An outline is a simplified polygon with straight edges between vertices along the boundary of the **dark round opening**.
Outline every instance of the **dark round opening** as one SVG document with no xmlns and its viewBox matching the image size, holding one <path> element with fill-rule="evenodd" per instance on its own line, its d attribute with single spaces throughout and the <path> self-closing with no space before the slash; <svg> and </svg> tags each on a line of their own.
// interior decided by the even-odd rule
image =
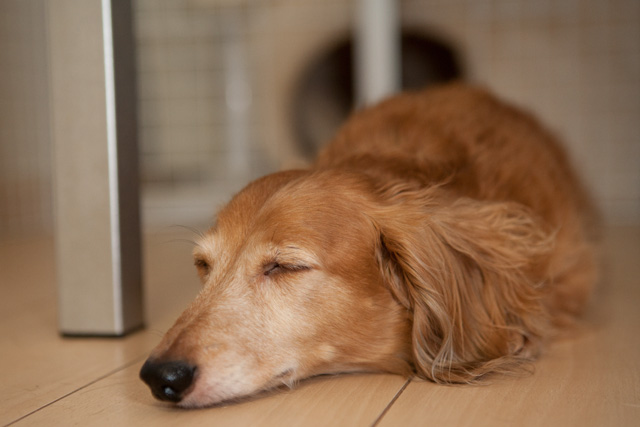
<svg viewBox="0 0 640 427">
<path fill-rule="evenodd" d="M 353 43 L 350 38 L 344 37 L 314 58 L 304 70 L 297 85 L 292 103 L 293 131 L 301 153 L 308 158 L 313 158 L 324 144 L 332 138 L 338 128 L 348 117 L 355 105 L 355 91 L 353 83 Z M 401 82 L 402 90 L 412 90 L 463 78 L 463 69 L 459 56 L 451 45 L 436 37 L 415 31 L 406 30 L 401 33 Z"/>
</svg>

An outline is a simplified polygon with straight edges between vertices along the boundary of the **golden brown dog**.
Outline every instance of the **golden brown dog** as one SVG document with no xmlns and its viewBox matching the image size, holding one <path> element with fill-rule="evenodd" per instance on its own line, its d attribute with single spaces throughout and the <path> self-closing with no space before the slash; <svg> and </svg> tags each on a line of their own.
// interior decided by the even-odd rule
<svg viewBox="0 0 640 427">
<path fill-rule="evenodd" d="M 472 383 L 492 373 L 515 373 L 536 356 L 544 342 L 582 310 L 595 278 L 590 205 L 560 146 L 535 120 L 478 89 L 454 85 L 418 93 L 404 94 L 354 114 L 310 169 L 277 173 L 253 182 L 231 200 L 194 250 L 195 263 L 203 283 L 201 293 L 164 337 L 140 372 L 156 397 L 187 407 L 203 406 L 251 394 L 317 374 L 362 371 L 382 371 L 418 377 L 444 383 Z"/>
</svg>

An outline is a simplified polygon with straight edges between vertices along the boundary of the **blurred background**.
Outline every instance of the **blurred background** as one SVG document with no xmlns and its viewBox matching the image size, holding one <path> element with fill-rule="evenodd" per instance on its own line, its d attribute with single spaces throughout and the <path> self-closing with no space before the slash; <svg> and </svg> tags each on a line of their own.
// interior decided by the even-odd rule
<svg viewBox="0 0 640 427">
<path fill-rule="evenodd" d="M 148 231 L 176 224 L 205 228 L 217 207 L 250 180 L 274 170 L 305 165 L 354 107 L 353 37 L 357 3 L 351 0 L 136 0 L 132 1 L 137 69 L 139 142 L 143 228 Z M 610 225 L 640 225 L 640 0 L 400 0 L 396 3 L 401 32 L 402 87 L 413 88 L 460 77 L 483 85 L 507 99 L 535 113 L 554 132 L 563 139 Z M 47 7 L 55 7 L 55 0 L 0 0 L 0 239 L 53 233 L 51 113 L 47 40 Z"/>
</svg>

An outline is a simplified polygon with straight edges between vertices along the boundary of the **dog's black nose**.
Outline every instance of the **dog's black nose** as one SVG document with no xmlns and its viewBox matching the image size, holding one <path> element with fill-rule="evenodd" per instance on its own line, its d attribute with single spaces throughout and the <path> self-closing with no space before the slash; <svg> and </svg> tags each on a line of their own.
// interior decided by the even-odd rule
<svg viewBox="0 0 640 427">
<path fill-rule="evenodd" d="M 156 362 L 151 360 L 147 360 L 140 370 L 140 377 L 150 388 L 153 394 L 157 399 L 175 402 L 179 402 L 182 398 L 184 393 L 192 384 L 196 367 L 182 361 Z"/>
</svg>

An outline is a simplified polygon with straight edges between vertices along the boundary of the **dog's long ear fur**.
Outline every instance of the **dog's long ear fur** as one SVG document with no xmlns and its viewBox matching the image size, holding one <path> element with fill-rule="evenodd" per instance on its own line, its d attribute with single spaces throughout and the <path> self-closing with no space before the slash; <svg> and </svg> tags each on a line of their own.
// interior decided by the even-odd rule
<svg viewBox="0 0 640 427">
<path fill-rule="evenodd" d="M 547 267 L 553 239 L 526 207 L 518 204 L 503 202 L 485 202 L 468 199 L 447 200 L 439 188 L 424 190 L 395 190 L 373 219 L 381 234 L 378 254 L 382 273 L 395 296 L 412 314 L 412 341 L 413 361 L 418 376 L 438 382 L 451 383 L 471 383 L 490 372 L 515 372 L 535 354 L 548 323 L 543 303 Z"/>
</svg>

